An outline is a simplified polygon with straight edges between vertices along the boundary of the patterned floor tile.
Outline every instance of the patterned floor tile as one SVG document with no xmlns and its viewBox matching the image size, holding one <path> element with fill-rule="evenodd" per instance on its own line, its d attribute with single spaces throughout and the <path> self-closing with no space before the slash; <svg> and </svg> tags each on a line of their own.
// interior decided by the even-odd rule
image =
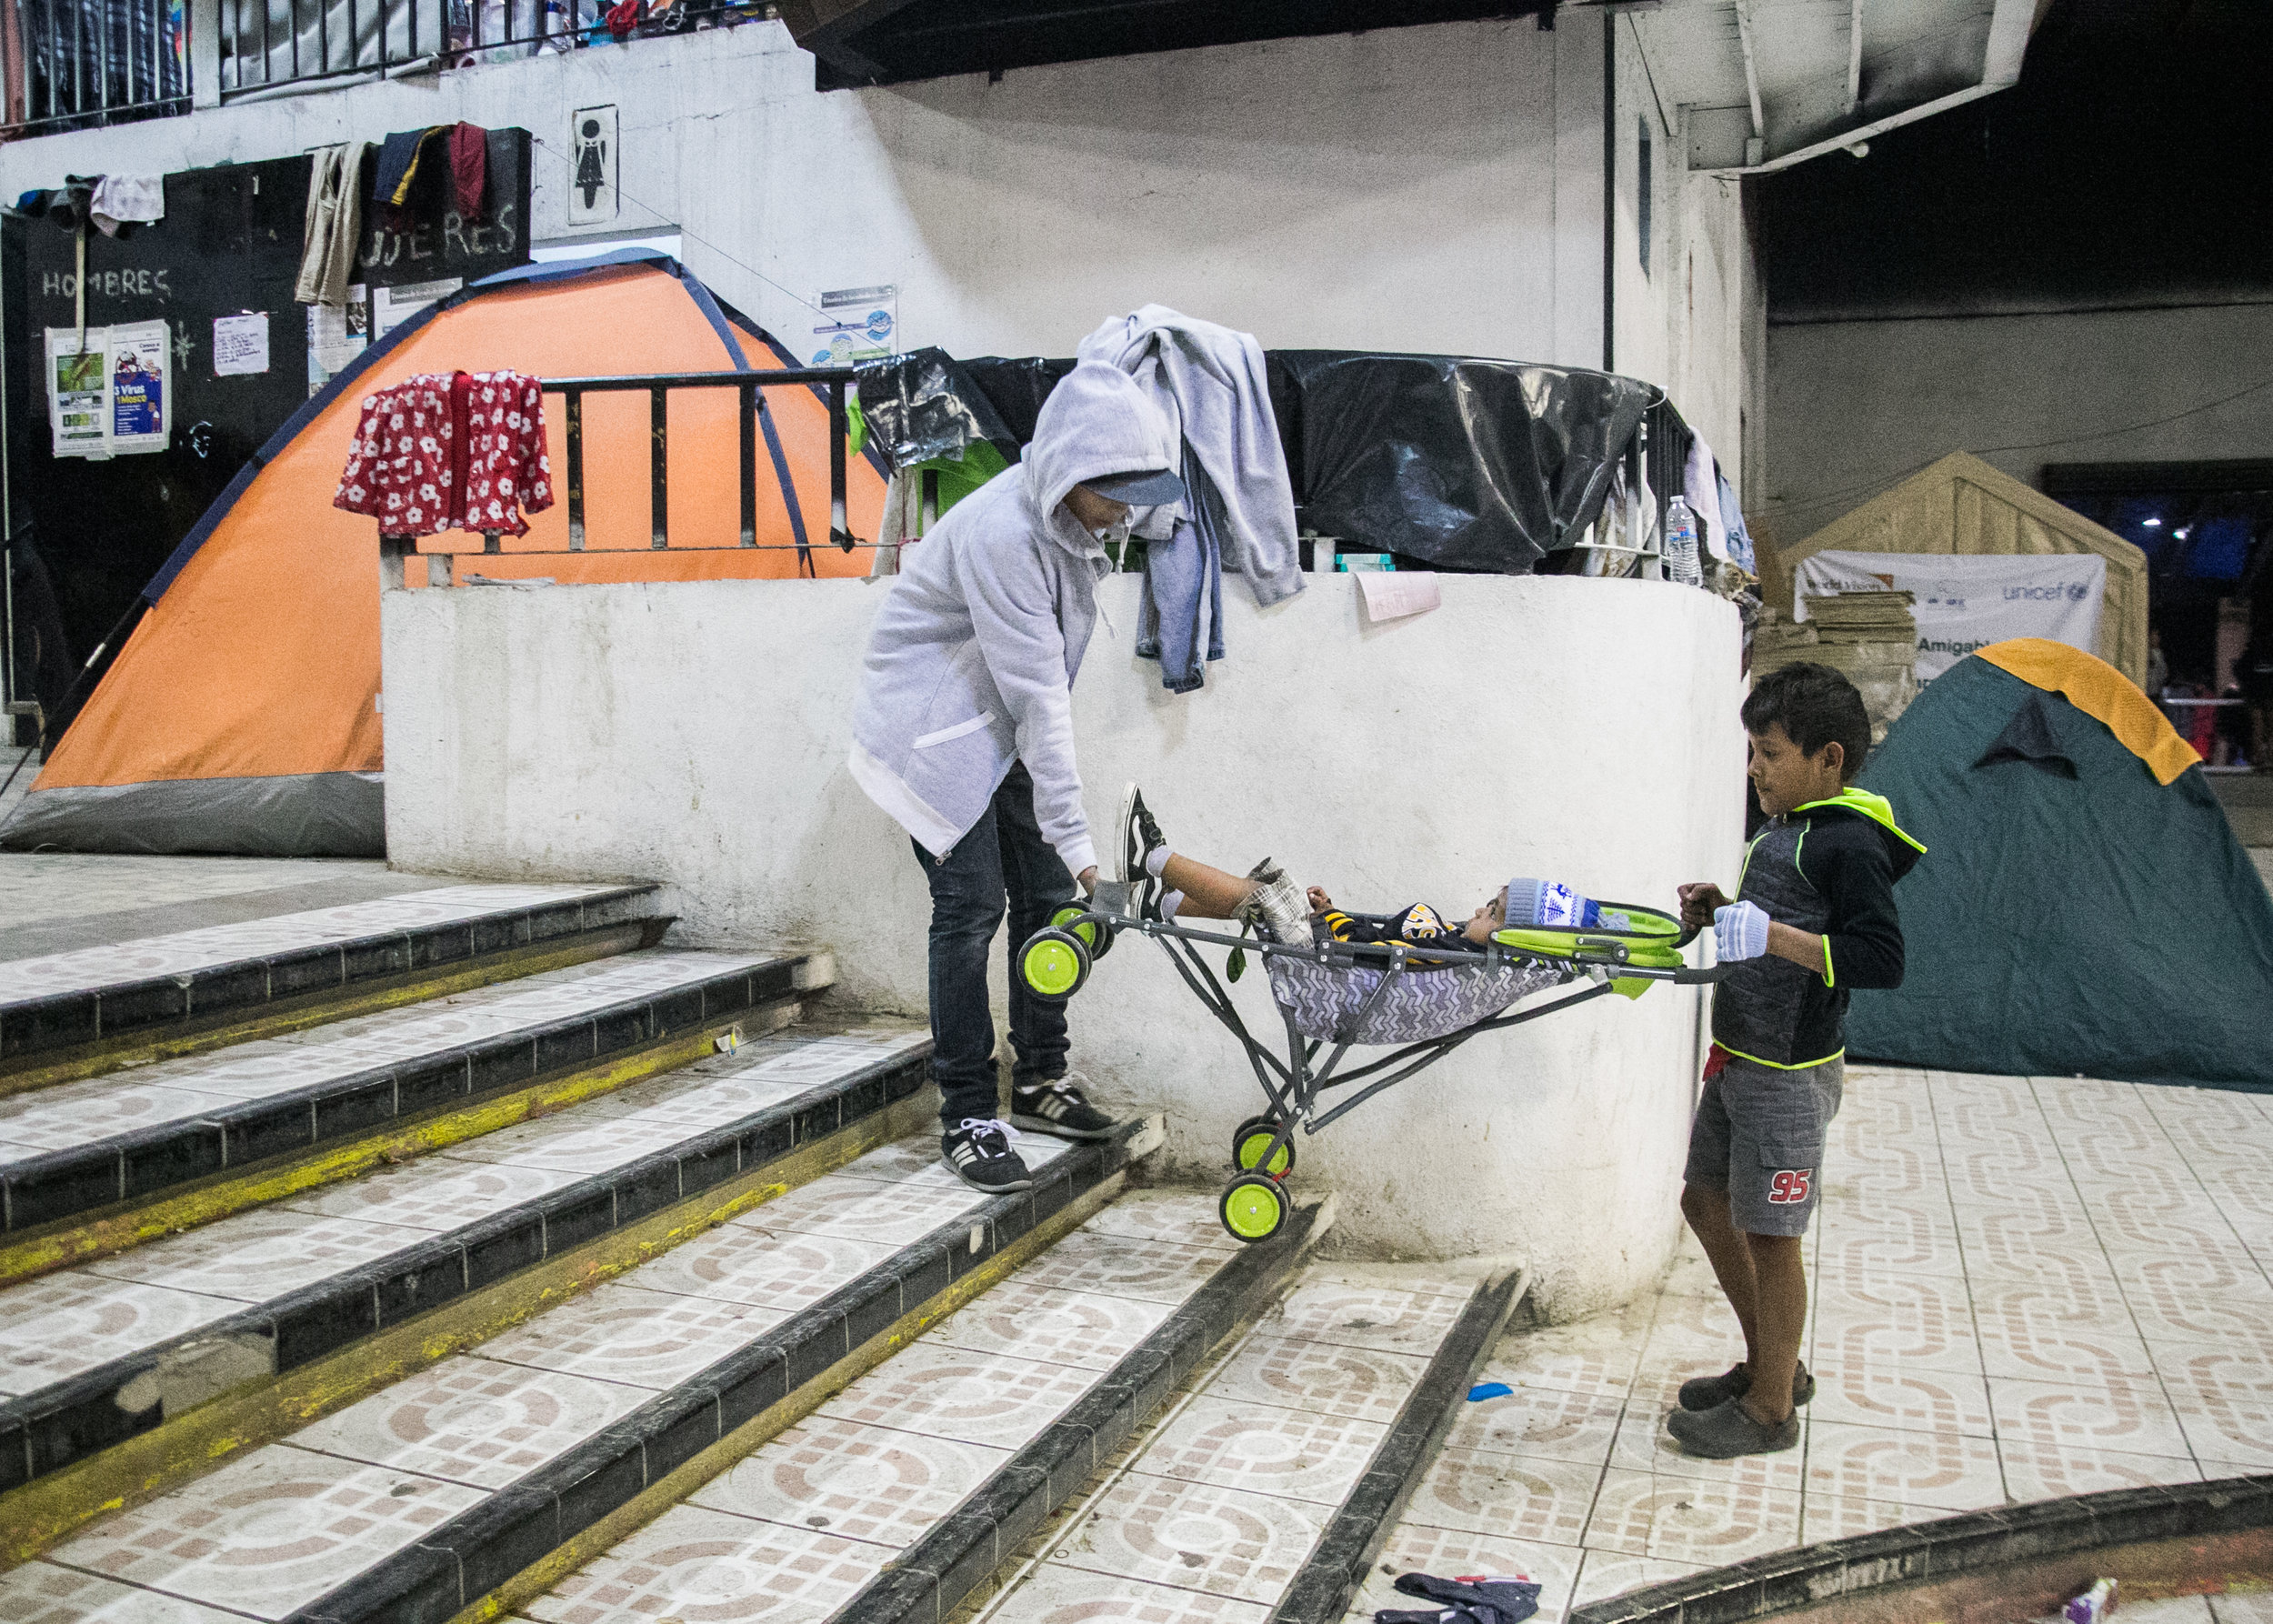
<svg viewBox="0 0 2273 1624">
<path fill-rule="evenodd" d="M 2076 1446 L 2156 1455 L 2188 1454 L 2188 1442 L 2162 1383 L 2156 1378 L 2112 1378 L 2102 1386 L 2071 1381 L 2023 1381 L 1992 1377 L 1988 1385 L 1999 1438 L 2042 1446 Z"/>
<path fill-rule="evenodd" d="M 544 1624 L 655 1624 L 662 1619 L 700 1619 L 705 1624 L 808 1624 L 827 1615 L 872 1579 L 890 1552 L 884 1547 L 848 1540 L 820 1530 L 791 1528 L 680 1504 L 521 1609 L 527 1618 Z"/>
<path fill-rule="evenodd" d="M 292 1435 L 295 1445 L 353 1459 L 492 1489 L 506 1487 L 630 1412 L 653 1395 L 643 1388 L 460 1355 L 406 1378 Z"/>
<path fill-rule="evenodd" d="M 28 1394 L 120 1357 L 180 1337 L 244 1308 L 241 1301 L 173 1288 L 105 1278 L 74 1270 L 13 1284 L 0 1294 L 0 1395 Z"/>
<path fill-rule="evenodd" d="M 1214 1247 L 1137 1238 L 1084 1228 L 1069 1234 L 1020 1272 L 1020 1278 L 1038 1286 L 1132 1298 L 1174 1306 L 1184 1302 L 1222 1267 L 1227 1254 Z"/>
<path fill-rule="evenodd" d="M 817 1410 L 821 1417 L 868 1426 L 880 1426 L 1005 1449 L 1017 1448 L 1040 1432 L 1094 1384 L 1093 1374 L 1066 1366 L 919 1343 L 904 1349 Z"/>
<path fill-rule="evenodd" d="M 1021 1274 L 994 1288 L 924 1334 L 923 1341 L 977 1352 L 996 1352 L 1099 1371 L 1109 1369 L 1175 1310 L 1169 1304 L 1036 1285 Z"/>
<path fill-rule="evenodd" d="M 1765 1489 L 1743 1484 L 1725 1485 L 1692 1479 L 1669 1478 L 1613 1468 L 1607 1469 L 1583 1542 L 1590 1549 L 1609 1549 L 1706 1566 L 1717 1566 L 1789 1547 L 1798 1539 L 1801 1496 L 1795 1490 Z"/>
<path fill-rule="evenodd" d="M 1405 1515 L 1411 1523 L 1524 1543 L 1540 1541 L 1577 1545 L 1587 1527 L 1601 1473 L 1600 1460 L 1584 1462 L 1518 1457 L 1448 1445 L 1429 1467 Z"/>
<path fill-rule="evenodd" d="M 1817 1421 L 1809 1424 L 1807 1454 L 1807 1491 L 1837 1499 L 1887 1501 L 1961 1510 L 2001 1504 L 2005 1494 L 1996 1446 L 1990 1439 Z"/>
<path fill-rule="evenodd" d="M 1587 1549 L 1572 1593 L 1573 1608 L 1642 1587 L 1670 1581 L 1703 1570 L 1700 1564 L 1657 1559 L 1606 1549 Z"/>
<path fill-rule="evenodd" d="M 705 1238 L 686 1242 L 639 1268 L 636 1284 L 642 1288 L 787 1312 L 810 1306 L 892 1255 L 896 1248 L 887 1244 L 826 1235 L 771 1233 L 729 1223 Z"/>
<path fill-rule="evenodd" d="M 1010 1458 L 1008 1450 L 815 1416 L 774 1439 L 688 1499 L 694 1506 L 902 1549 L 919 1539 Z"/>
<path fill-rule="evenodd" d="M 1341 1417 L 1392 1423 L 1426 1369 L 1428 1361 L 1420 1356 L 1257 1334 L 1209 1377 L 1207 1390 L 1211 1397 Z"/>
<path fill-rule="evenodd" d="M 1945 1518 L 1956 1514 L 1943 1508 L 1887 1501 L 1849 1499 L 1811 1489 L 1803 1500 L 1802 1544 L 1810 1545 Z"/>
<path fill-rule="evenodd" d="M 802 1081 L 771 1081 L 743 1076 L 693 1081 L 675 1075 L 656 1080 L 665 1086 L 639 1085 L 595 1099 L 596 1114 L 624 1123 L 666 1125 L 684 1134 L 719 1128 L 798 1097 L 811 1086 Z"/>
<path fill-rule="evenodd" d="M 1975 1335 L 1973 1313 L 1963 1278 L 1873 1273 L 1858 1277 L 1837 1275 L 1817 1278 L 1812 1313 L 1817 1364 L 1979 1372 L 1981 1354 Z"/>
<path fill-rule="evenodd" d="M 2047 1278 L 2028 1282 L 1996 1279 L 1973 1281 L 1971 1295 L 1988 1376 L 2103 1384 L 2119 1377 L 2148 1375 L 2152 1368 L 2144 1343 L 2118 1290 L 2082 1286 L 2078 1281 Z"/>
<path fill-rule="evenodd" d="M 1899 1358 L 1873 1359 L 1847 1358 L 1839 1346 L 1827 1349 L 1819 1339 L 1813 1367 L 1819 1386 L 1808 1411 L 1814 1420 L 1988 1437 L 1994 1431 L 1987 1381 L 1978 1372 L 1916 1368 Z"/>
<path fill-rule="evenodd" d="M 1657 1288 L 1659 1297 L 1694 1297 L 1712 1300 L 1721 1298 L 1722 1290 L 1709 1263 L 1693 1243 L 1685 1238 L 1685 1242 Z"/>
<path fill-rule="evenodd" d="M 886 1184 L 830 1174 L 790 1192 L 735 1221 L 736 1227 L 774 1235 L 796 1234 L 847 1239 L 897 1248 L 917 1241 L 980 1204 L 985 1198 L 972 1188 L 909 1181 Z"/>
<path fill-rule="evenodd" d="M 340 1183 L 309 1189 L 276 1204 L 282 1209 L 442 1232 L 455 1230 L 576 1182 L 580 1176 L 575 1172 L 501 1165 L 469 1165 L 442 1158 L 428 1158 L 410 1166 L 387 1169 Z"/>
<path fill-rule="evenodd" d="M 1477 1377 L 1480 1381 L 1499 1381 L 1519 1389 L 1537 1388 L 1622 1400 L 1631 1387 L 1647 1342 L 1657 1304 L 1646 1299 L 1583 1319 L 1549 1327 L 1513 1331 L 1505 1336 Z"/>
<path fill-rule="evenodd" d="M 1994 1202 L 1959 1200 L 1954 1205 L 1968 1275 L 1975 1278 L 1998 1278 L 2021 1280 L 2080 1272 L 2100 1279 L 2113 1273 L 2082 1201 L 2056 1187 L 2047 1186 L 2034 1191 L 2016 1191 L 2009 1198 Z"/>
<path fill-rule="evenodd" d="M 208 1092 L 107 1077 L 83 1084 L 66 1084 L 0 1100 L 0 1160 L 16 1162 L 52 1151 L 79 1148 L 113 1136 L 174 1121 L 195 1119 L 228 1103 L 225 1097 Z"/>
<path fill-rule="evenodd" d="M 1236 1253 L 1243 1248 L 1223 1229 L 1213 1201 L 1187 1191 L 1164 1189 L 1134 1191 L 1124 1195 L 1086 1222 L 1085 1228 L 1102 1233 L 1147 1240 L 1175 1242 Z"/>
<path fill-rule="evenodd" d="M 2124 1260 L 2118 1280 L 2150 1350 L 2164 1345 L 2232 1347 L 2251 1349 L 2273 1348 L 2273 1292 L 2241 1287 L 2211 1294 L 2176 1290 L 2149 1260 Z"/>
<path fill-rule="evenodd" d="M 1267 1606 L 1222 1595 L 1136 1581 L 1046 1562 L 1017 1582 L 989 1615 L 989 1624 L 1265 1624 L 1271 1611 Z M 562 1624 L 586 1624 L 581 1619 Z"/>
<path fill-rule="evenodd" d="M 1463 1309 L 1472 1287 L 1455 1294 L 1444 1294 L 1444 1282 L 1428 1283 L 1415 1289 L 1393 1288 L 1365 1280 L 1345 1280 L 1309 1275 L 1276 1309 L 1258 1323 L 1261 1336 L 1293 1338 L 1424 1357 L 1433 1354 Z"/>
<path fill-rule="evenodd" d="M 262 1302 L 426 1240 L 427 1230 L 377 1223 L 365 1218 L 331 1218 L 271 1208 L 242 1213 L 153 1245 L 136 1248 L 84 1266 L 84 1273 L 247 1302 Z"/>
<path fill-rule="evenodd" d="M 2208 1469 L 2209 1462 L 2239 1463 L 2267 1462 L 2246 1467 L 2248 1471 L 2273 1470 L 2273 1402 L 2241 1398 L 2224 1391 L 2206 1394 L 2197 1389 L 2174 1386 L 2168 1394 L 2193 1455 Z"/>
<path fill-rule="evenodd" d="M 170 1495 L 115 1515 L 51 1552 L 50 1560 L 114 1579 L 274 1620 L 332 1590 L 484 1498 L 473 1488 L 280 1445 L 264 1448 Z"/>
<path fill-rule="evenodd" d="M 1093 1512 L 1054 1539 L 1049 1561 L 1088 1571 L 1212 1592 L 1256 1602 L 1277 1603 L 1334 1514 L 1330 1507 L 1256 1492 L 1131 1473 L 1105 1494 Z"/>
<path fill-rule="evenodd" d="M 2208 1599 L 2215 1624 L 2273 1624 L 2273 1592 L 2241 1593 L 2229 1592 Z"/>
<path fill-rule="evenodd" d="M 582 1114 L 519 1125 L 459 1142 L 442 1155 L 451 1161 L 510 1166 L 588 1177 L 606 1173 L 645 1156 L 670 1149 L 687 1138 L 687 1125 L 671 1120 L 622 1118 Z"/>
<path fill-rule="evenodd" d="M 2025 1502 L 2113 1489 L 2201 1481 L 2205 1474 L 2188 1454 L 2148 1455 L 2058 1442 L 2039 1443 L 2026 1436 L 2004 1435 L 1999 1442 L 2008 1496 L 2014 1501 Z"/>
<path fill-rule="evenodd" d="M 648 1289 L 620 1280 L 605 1283 L 480 1346 L 482 1358 L 662 1391 L 689 1379 L 788 1318 L 790 1310 Z"/>
<path fill-rule="evenodd" d="M 1387 1429 L 1378 1423 L 1256 1406 L 1200 1396 L 1156 1431 L 1141 1457 L 1139 1469 L 1149 1474 L 1336 1505 L 1359 1476 Z"/>
<path fill-rule="evenodd" d="M 1435 1575 L 1478 1575 L 1527 1578 L 1541 1586 L 1534 1624 L 1560 1624 L 1571 1607 L 1578 1571 L 1587 1554 L 1581 1548 L 1406 1523 L 1392 1532 L 1353 1605 L 1351 1615 L 1369 1624 L 1377 1609 L 1426 1609 L 1426 1601 L 1394 1589 L 1394 1577 L 1408 1570 Z"/>
<path fill-rule="evenodd" d="M 190 1601 L 44 1562 L 35 1562 L 0 1576 L 0 1624 L 226 1624 L 244 1616 L 213 1609 Z"/>
<path fill-rule="evenodd" d="M 1447 1439 L 1447 1446 L 1554 1459 L 1601 1463 L 1607 1457 L 1627 1406 L 1622 1398 L 1541 1388 L 1519 1388 L 1512 1393 L 1462 1404 Z"/>
<path fill-rule="evenodd" d="M 1822 1221 L 1821 1248 L 1827 1265 L 1835 1258 L 1841 1268 L 1857 1271 L 1878 1269 L 1899 1273 L 1956 1274 L 1962 1267 L 1956 1227 L 1947 1200 L 1922 1198 L 1913 1201 L 1876 1200 L 1833 1210 Z"/>
</svg>

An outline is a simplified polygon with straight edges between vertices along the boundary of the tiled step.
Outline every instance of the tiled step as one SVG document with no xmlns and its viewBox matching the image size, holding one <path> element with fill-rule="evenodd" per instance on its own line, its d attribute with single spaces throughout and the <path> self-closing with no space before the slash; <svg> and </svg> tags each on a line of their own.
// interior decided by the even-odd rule
<svg viewBox="0 0 2273 1624">
<path fill-rule="evenodd" d="M 1237 1323 L 1268 1308 L 1288 1269 L 1325 1227 L 1319 1208 L 1303 1207 L 1272 1242 L 1244 1248 L 1222 1231 L 1208 1193 L 1146 1190 L 1123 1197 L 1006 1281 L 938 1323 L 898 1354 L 640 1530 L 521 1606 L 515 1618 L 536 1624 L 613 1624 L 709 1614 L 742 1621 L 937 1619 L 1081 1486 Z"/>
<path fill-rule="evenodd" d="M 143 1495 L 184 1469 L 249 1446 L 646 1259 L 916 1126 L 929 1113 L 927 1033 L 896 1022 L 790 1033 L 349 1183 L 322 1188 L 101 1261 L 0 1289 L 0 1490 L 1 1561 L 27 1554 L 102 1507 Z"/>
<path fill-rule="evenodd" d="M 617 1539 L 812 1409 L 937 1318 L 1039 1251 L 1118 1192 L 1128 1161 L 1159 1143 L 1158 1119 L 1127 1124 L 1112 1142 L 1066 1148 L 1029 1136 L 1023 1147 L 1037 1171 L 1032 1190 L 988 1198 L 940 1170 L 929 1133 L 876 1151 L 466 1352 L 454 1356 L 151 1502 L 116 1514 L 0 1579 L 0 1617 L 163 1619 L 169 1624 L 218 1624 L 220 1619 L 439 1624 L 508 1586 L 525 1593 Z"/>
<path fill-rule="evenodd" d="M 653 885 L 469 885 L 451 886 L 0 963 L 0 1094 L 328 1019 L 335 1010 L 365 1011 L 648 945 L 666 920 L 652 918 Z"/>
<path fill-rule="evenodd" d="M 706 1052 L 711 1036 L 788 1003 L 816 982 L 815 967 L 801 956 L 651 949 L 370 1016 L 0 1100 L 0 1281 L 55 1268 L 516 1121 L 528 1111 L 612 1087 Z"/>
<path fill-rule="evenodd" d="M 1005 1624 L 1145 1619 L 1149 1624 L 1304 1624 L 1319 1617 L 1341 1619 L 1348 1589 L 1442 1433 L 1520 1286 L 1504 1276 L 1483 1282 L 1428 1265 L 1364 1268 L 1312 1264 L 1281 1305 L 1262 1318 L 1069 1514 L 1047 1527 L 968 1617 Z M 847 1614 L 869 1624 L 921 1614 Z"/>
</svg>

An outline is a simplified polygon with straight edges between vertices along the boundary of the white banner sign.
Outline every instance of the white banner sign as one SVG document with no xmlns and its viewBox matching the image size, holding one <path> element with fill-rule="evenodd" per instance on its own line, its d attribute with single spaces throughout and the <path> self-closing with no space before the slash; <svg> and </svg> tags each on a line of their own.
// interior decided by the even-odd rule
<svg viewBox="0 0 2273 1624">
<path fill-rule="evenodd" d="M 1806 619 L 1806 596 L 1892 588 L 1912 592 L 1918 632 L 1916 677 L 1924 685 L 1965 656 L 1990 644 L 2017 637 L 2047 637 L 2096 654 L 2106 585 L 2106 559 L 2098 555 L 1924 555 L 1827 550 L 1802 558 L 1796 573 L 1795 619 Z"/>
</svg>

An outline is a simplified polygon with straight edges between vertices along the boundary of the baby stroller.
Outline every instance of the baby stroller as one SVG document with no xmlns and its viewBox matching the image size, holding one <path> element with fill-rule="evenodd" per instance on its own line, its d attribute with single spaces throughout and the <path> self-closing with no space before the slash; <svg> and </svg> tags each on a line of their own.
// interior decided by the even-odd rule
<svg viewBox="0 0 2273 1624">
<path fill-rule="evenodd" d="M 1266 1110 L 1241 1122 L 1232 1138 L 1235 1172 L 1219 1200 L 1219 1218 L 1231 1236 L 1257 1243 L 1278 1232 L 1290 1208 L 1283 1186 L 1295 1165 L 1294 1127 L 1313 1135 L 1372 1096 L 1415 1076 L 1479 1034 L 1512 1028 L 1613 993 L 1634 998 L 1659 980 L 1691 986 L 1718 980 L 1721 967 L 1692 968 L 1679 956 L 1693 936 L 1676 918 L 1629 905 L 1604 903 L 1603 913 L 1623 916 L 1624 929 L 1504 928 L 1476 951 L 1326 940 L 1293 945 L 1137 917 L 1130 885 L 1104 880 L 1086 907 L 1067 906 L 1022 947 L 1017 969 L 1030 993 L 1052 1003 L 1072 998 L 1120 934 L 1133 931 L 1158 941 L 1192 992 L 1244 1048 L 1267 1101 Z M 1237 981 L 1250 952 L 1261 955 L 1285 1029 L 1285 1060 L 1253 1037 L 1198 947 L 1229 948 L 1226 979 Z M 1534 1007 L 1508 1012 L 1522 998 L 1582 982 L 1587 985 Z M 1345 1067 L 1352 1048 L 1396 1046 L 1387 1057 Z M 1320 1110 L 1324 1091 L 1362 1084 L 1356 1092 Z"/>
</svg>

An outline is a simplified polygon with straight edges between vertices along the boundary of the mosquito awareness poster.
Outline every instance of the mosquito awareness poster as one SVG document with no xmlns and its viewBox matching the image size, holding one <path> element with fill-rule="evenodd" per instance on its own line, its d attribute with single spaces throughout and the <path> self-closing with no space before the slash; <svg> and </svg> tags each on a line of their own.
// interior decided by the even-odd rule
<svg viewBox="0 0 2273 1624">
<path fill-rule="evenodd" d="M 170 331 L 164 320 L 101 327 L 45 329 L 46 382 L 54 455 L 95 457 L 163 450 L 170 436 Z"/>
</svg>

